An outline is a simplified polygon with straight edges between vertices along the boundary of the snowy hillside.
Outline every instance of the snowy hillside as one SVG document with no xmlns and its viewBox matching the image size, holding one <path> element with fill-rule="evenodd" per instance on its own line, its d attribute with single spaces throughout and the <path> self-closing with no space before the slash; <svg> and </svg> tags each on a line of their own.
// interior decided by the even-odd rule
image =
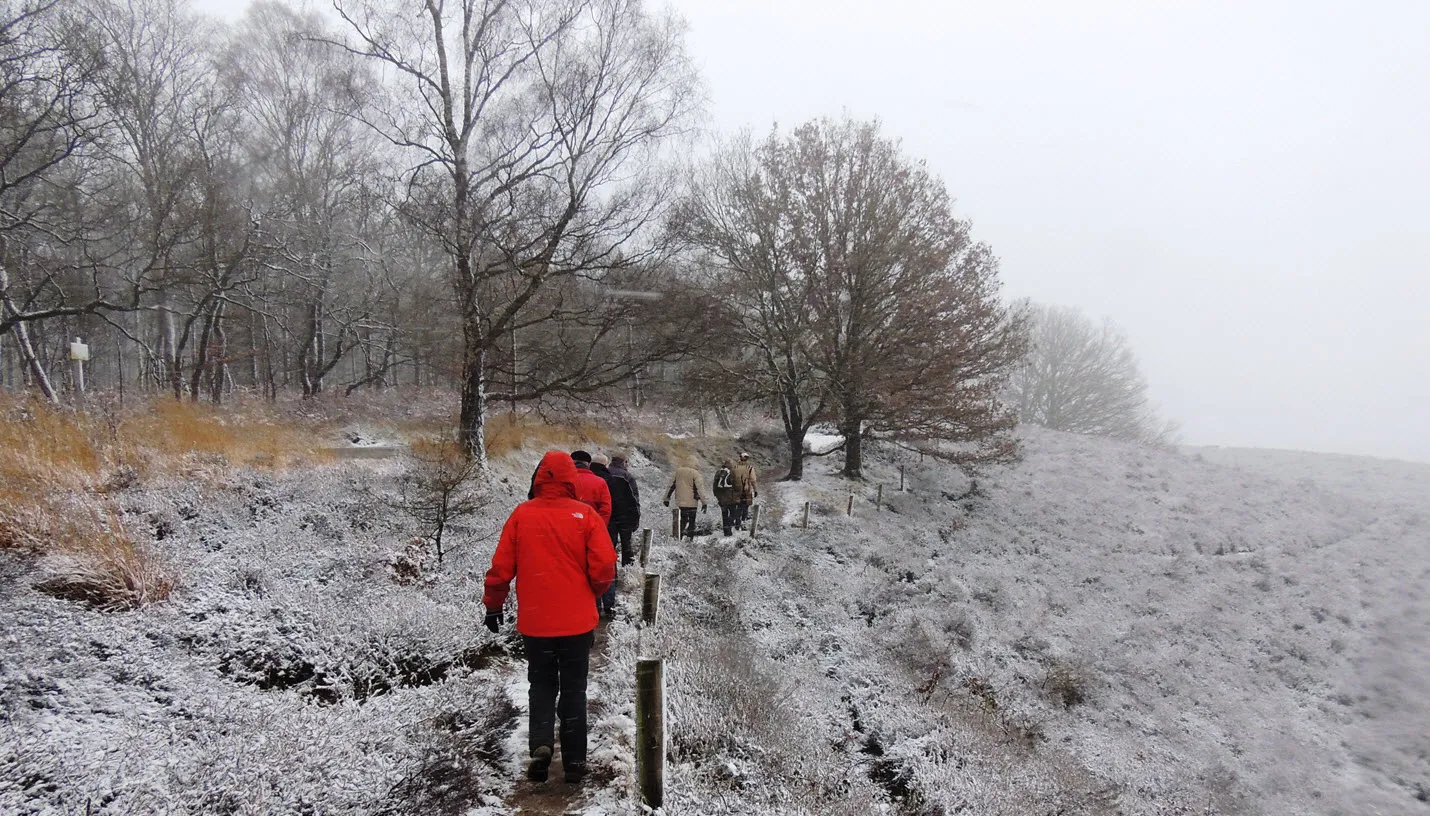
<svg viewBox="0 0 1430 816">
<path fill-rule="evenodd" d="M 592 780 L 542 812 L 631 813 L 632 676 L 636 656 L 666 656 L 670 717 L 667 813 L 974 814 L 1430 814 L 1430 673 L 1425 586 L 1430 574 L 1430 468 L 1302 456 L 1220 464 L 1214 452 L 1185 455 L 1029 430 L 1025 462 L 968 480 L 945 466 L 875 449 L 849 519 L 848 483 L 828 474 L 833 460 L 813 460 L 804 483 L 762 485 L 759 538 L 702 536 L 691 547 L 671 542 L 659 496 L 668 474 L 665 451 L 642 445 L 635 456 L 664 595 L 658 626 L 635 627 L 637 575 L 622 574 L 624 616 L 605 630 L 592 681 Z M 409 582 L 411 523 L 390 507 L 401 460 L 347 462 L 272 476 L 240 472 L 129 487 L 119 502 L 182 569 L 182 587 L 170 601 L 123 613 L 104 613 L 36 590 L 43 565 L 0 550 L 0 618 L 6 621 L 0 680 L 6 738 L 0 750 L 0 813 L 533 813 L 520 784 L 525 671 L 510 641 L 481 629 L 480 582 L 497 527 L 523 491 L 533 450 L 504 459 L 488 514 L 462 529 L 446 568 Z M 707 459 L 733 449 L 730 441 L 684 439 Z"/>
</svg>

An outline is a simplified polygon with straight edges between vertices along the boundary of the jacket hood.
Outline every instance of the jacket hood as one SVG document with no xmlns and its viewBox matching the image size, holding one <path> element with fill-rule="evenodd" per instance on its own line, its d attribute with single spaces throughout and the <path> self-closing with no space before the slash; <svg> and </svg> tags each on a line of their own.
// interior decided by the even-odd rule
<svg viewBox="0 0 1430 816">
<path fill-rule="evenodd" d="M 546 452 L 538 466 L 533 482 L 533 491 L 536 496 L 546 498 L 561 497 L 576 498 L 576 485 L 577 473 L 575 465 L 569 454 L 556 450 Z"/>
</svg>

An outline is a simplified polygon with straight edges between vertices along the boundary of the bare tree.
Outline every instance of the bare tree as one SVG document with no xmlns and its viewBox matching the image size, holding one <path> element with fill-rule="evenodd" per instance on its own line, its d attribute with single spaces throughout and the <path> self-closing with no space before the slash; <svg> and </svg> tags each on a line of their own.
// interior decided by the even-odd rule
<svg viewBox="0 0 1430 816">
<path fill-rule="evenodd" d="M 452 525 L 479 512 L 488 502 L 490 498 L 478 482 L 478 462 L 453 441 L 441 440 L 436 442 L 422 442 L 414 446 L 411 453 L 412 462 L 400 479 L 401 491 L 398 506 L 419 524 L 423 538 L 432 543 L 440 570 L 446 553 L 444 538 Z"/>
<path fill-rule="evenodd" d="M 326 377 L 363 342 L 362 334 L 376 308 L 372 298 L 387 291 L 367 284 L 374 271 L 359 231 L 370 179 L 377 177 L 379 152 L 370 131 L 357 120 L 364 109 L 361 88 L 375 78 L 363 76 L 355 58 L 313 40 L 325 27 L 317 13 L 302 14 L 272 1 L 253 4 L 224 55 L 223 65 L 242 107 L 247 149 L 246 164 L 259 185 L 265 225 L 272 239 L 272 263 L 285 278 L 276 282 L 277 295 L 295 315 L 282 321 L 296 347 L 301 385 L 305 398 L 323 392 Z"/>
<path fill-rule="evenodd" d="M 784 163 L 790 158 L 780 138 L 775 134 L 758 147 L 746 136 L 722 148 L 692 176 L 689 193 L 672 216 L 671 229 L 692 247 L 717 319 L 699 355 L 705 364 L 696 368 L 693 379 L 700 391 L 722 402 L 772 400 L 778 404 L 790 454 L 789 480 L 802 479 L 805 436 L 812 424 L 822 418 L 829 393 L 826 376 L 814 365 L 811 287 L 819 281 L 796 262 L 798 228 L 794 172 Z"/>
<path fill-rule="evenodd" d="M 214 31 L 179 0 L 135 0 L 123 4 L 106 0 L 90 0 L 89 23 L 101 38 L 109 64 L 100 81 L 99 96 L 111 115 L 114 133 L 107 141 L 107 169 L 118 222 L 113 225 L 120 247 L 111 259 L 122 275 L 157 293 L 156 355 L 160 358 L 162 379 L 177 399 L 185 391 L 185 348 L 197 336 L 196 327 L 211 320 L 217 307 L 214 284 L 225 279 L 222 273 L 207 276 L 203 270 L 213 266 L 211 229 L 205 244 L 205 224 L 213 225 L 205 194 L 218 189 L 205 179 L 213 173 L 214 146 L 204 147 L 203 140 L 217 136 L 218 105 L 209 53 Z"/>
<path fill-rule="evenodd" d="M 1030 307 L 1032 347 L 1026 360 L 1009 381 L 1008 396 L 1024 422 L 1073 433 L 1101 436 L 1155 445 L 1169 444 L 1175 438 L 1175 426 L 1159 419 L 1147 396 L 1147 386 L 1126 333 L 1108 319 L 1099 326 L 1076 308 L 1036 305 Z"/>
<path fill-rule="evenodd" d="M 1 0 L 0 5 L 0 339 L 13 331 L 19 355 L 37 386 L 51 402 L 57 398 L 29 327 L 52 318 L 80 315 L 102 308 L 122 308 L 97 286 L 85 289 L 83 280 L 65 281 L 49 261 L 51 248 L 70 256 L 77 231 L 64 210 L 66 201 L 74 199 L 75 160 L 93 144 L 103 124 L 90 99 L 101 60 L 92 40 L 56 0 Z"/>
<path fill-rule="evenodd" d="M 954 217 L 945 185 L 921 164 L 904 156 L 897 142 L 881 136 L 878 123 L 847 120 L 809 122 L 767 148 L 782 153 L 778 166 L 791 192 L 792 262 L 809 285 L 812 363 L 823 373 L 845 440 L 843 474 L 854 479 L 862 476 L 862 440 L 871 437 L 922 442 L 929 452 L 964 464 L 1005 460 L 1017 454 L 1012 432 L 1017 416 L 998 400 L 1006 378 L 1026 350 L 1026 329 L 1022 317 L 1000 301 L 997 262 L 987 246 L 972 241 L 969 224 Z"/>
<path fill-rule="evenodd" d="M 389 79 L 390 97 L 367 121 L 374 129 L 410 155 L 403 213 L 444 249 L 463 338 L 459 438 L 485 467 L 484 429 L 493 359 L 503 354 L 511 332 L 569 315 L 568 300 L 542 295 L 581 279 L 598 282 L 616 270 L 638 268 L 652 259 L 641 240 L 665 203 L 665 186 L 653 172 L 663 139 L 679 132 L 697 96 L 676 21 L 647 14 L 635 0 L 426 0 L 419 19 L 398 3 L 375 0 L 338 0 L 335 5 L 355 38 L 329 42 L 375 62 Z M 567 373 L 562 384 L 586 378 Z"/>
</svg>

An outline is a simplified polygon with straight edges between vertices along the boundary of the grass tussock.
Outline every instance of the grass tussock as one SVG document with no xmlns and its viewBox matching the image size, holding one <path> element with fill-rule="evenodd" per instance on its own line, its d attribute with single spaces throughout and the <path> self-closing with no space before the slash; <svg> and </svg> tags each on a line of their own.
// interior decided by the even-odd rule
<svg viewBox="0 0 1430 816">
<path fill-rule="evenodd" d="M 587 421 L 549 422 L 537 417 L 507 413 L 493 416 L 486 426 L 485 439 L 489 457 L 497 458 L 522 450 L 531 451 L 556 449 L 569 451 L 583 448 L 592 450 L 610 446 L 613 440 L 608 430 Z"/>
<path fill-rule="evenodd" d="M 44 565 L 45 576 L 36 587 L 47 593 L 109 611 L 131 609 L 167 599 L 179 581 L 177 571 L 151 548 L 135 540 L 114 512 L 92 507 L 90 513 L 64 519 L 52 532 L 50 550 Z"/>
</svg>

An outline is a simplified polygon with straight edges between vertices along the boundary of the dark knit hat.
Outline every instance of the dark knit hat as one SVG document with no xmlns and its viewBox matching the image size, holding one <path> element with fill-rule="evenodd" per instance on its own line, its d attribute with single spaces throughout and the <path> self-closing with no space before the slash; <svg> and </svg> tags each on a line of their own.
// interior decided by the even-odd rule
<svg viewBox="0 0 1430 816">
<path fill-rule="evenodd" d="M 590 464 L 592 462 L 592 458 L 591 454 L 583 450 L 577 450 L 570 453 L 573 462 Z"/>
</svg>

